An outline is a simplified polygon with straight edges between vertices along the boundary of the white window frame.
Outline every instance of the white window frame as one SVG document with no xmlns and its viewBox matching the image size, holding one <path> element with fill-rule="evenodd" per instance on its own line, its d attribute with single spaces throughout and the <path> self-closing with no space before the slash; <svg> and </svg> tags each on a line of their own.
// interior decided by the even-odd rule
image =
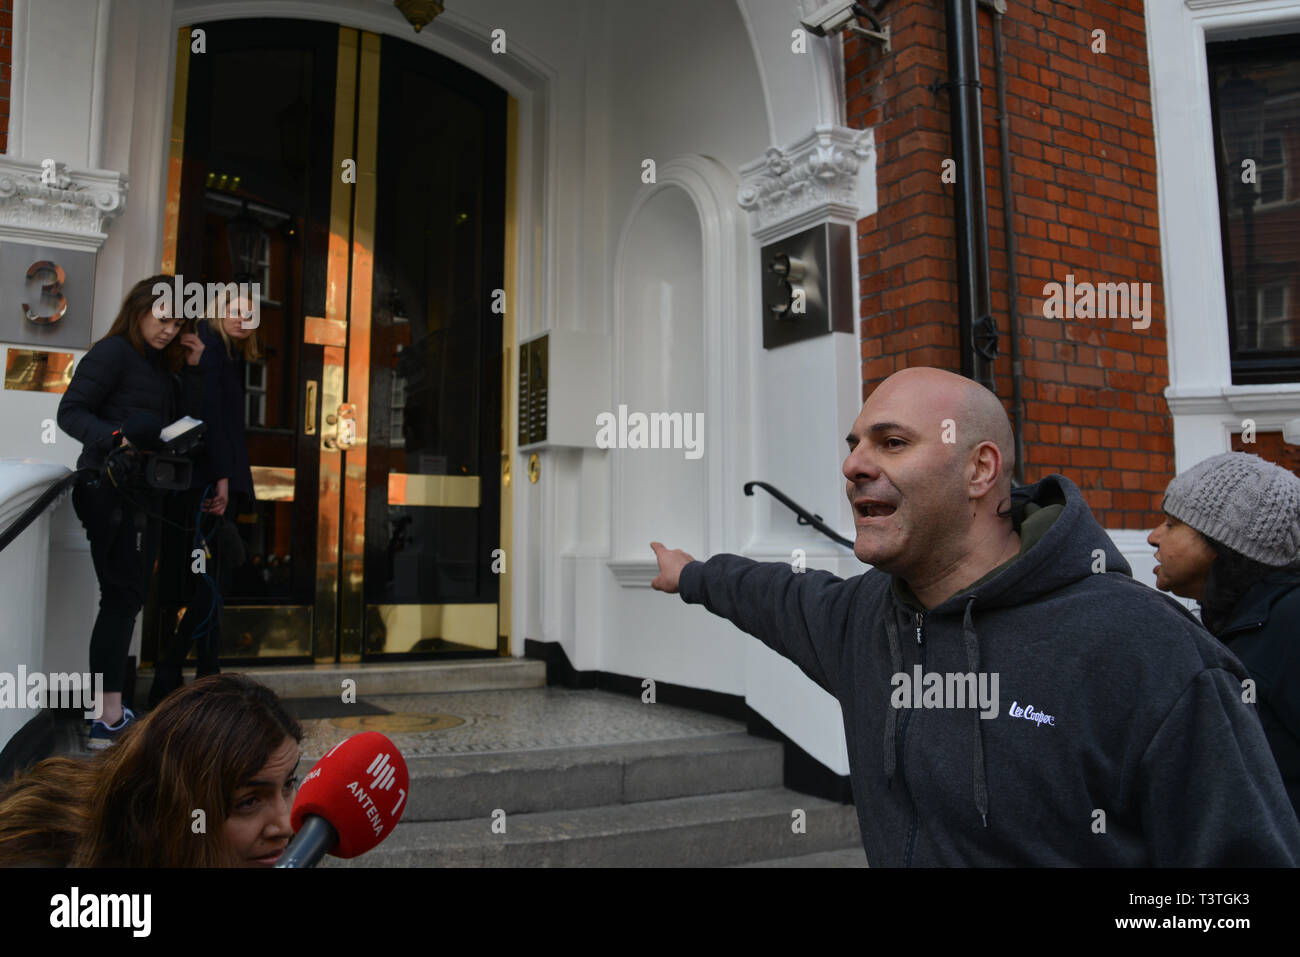
<svg viewBox="0 0 1300 957">
<path fill-rule="evenodd" d="M 1286 205 L 1289 201 L 1290 187 L 1288 180 L 1287 144 L 1285 135 L 1270 135 L 1268 139 L 1276 138 L 1279 142 L 1281 160 L 1277 165 L 1263 166 L 1263 143 L 1266 138 L 1261 132 L 1261 163 L 1257 170 L 1257 181 L 1260 186 L 1257 208 L 1264 209 Z M 1264 201 L 1264 184 L 1272 185 L 1274 176 L 1280 179 L 1280 198 L 1270 201 Z"/>
<path fill-rule="evenodd" d="M 247 427 L 265 427 L 266 388 L 267 372 L 264 362 L 245 362 L 245 421 Z M 253 380 L 253 373 L 255 369 L 260 370 L 261 378 L 260 385 L 254 385 Z"/>
<path fill-rule="evenodd" d="M 1278 431 L 1287 420 L 1300 417 L 1300 382 L 1262 385 L 1233 385 L 1231 379 L 1228 318 L 1207 63 L 1206 42 L 1263 37 L 1300 30 L 1300 0 L 1151 0 L 1146 6 L 1147 37 L 1157 158 L 1160 225 L 1170 383 L 1165 393 L 1173 419 L 1176 470 L 1180 472 L 1207 457 L 1231 450 L 1231 434 L 1242 431 L 1244 419 L 1252 419 L 1258 431 Z"/>
</svg>

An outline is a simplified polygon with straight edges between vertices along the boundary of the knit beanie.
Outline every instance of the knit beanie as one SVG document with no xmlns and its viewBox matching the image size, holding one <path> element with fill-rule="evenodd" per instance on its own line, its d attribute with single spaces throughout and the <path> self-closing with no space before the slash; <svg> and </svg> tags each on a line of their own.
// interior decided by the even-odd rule
<svg viewBox="0 0 1300 957">
<path fill-rule="evenodd" d="M 1284 567 L 1300 559 L 1300 477 L 1253 454 L 1230 452 L 1208 458 L 1174 478 L 1166 492 L 1162 508 L 1167 514 L 1244 556 L 1270 566 Z"/>
</svg>

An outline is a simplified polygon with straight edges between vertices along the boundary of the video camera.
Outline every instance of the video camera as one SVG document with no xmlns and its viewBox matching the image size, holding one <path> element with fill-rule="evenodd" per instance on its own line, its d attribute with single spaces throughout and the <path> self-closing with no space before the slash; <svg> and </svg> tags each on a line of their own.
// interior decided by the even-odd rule
<svg viewBox="0 0 1300 957">
<path fill-rule="evenodd" d="M 118 487 L 172 491 L 187 490 L 191 485 L 193 466 L 190 456 L 201 444 L 207 426 L 199 420 L 186 416 L 162 429 L 158 417 L 138 412 L 130 416 L 115 434 L 127 441 L 115 447 L 105 459 L 102 470 L 104 477 Z"/>
</svg>

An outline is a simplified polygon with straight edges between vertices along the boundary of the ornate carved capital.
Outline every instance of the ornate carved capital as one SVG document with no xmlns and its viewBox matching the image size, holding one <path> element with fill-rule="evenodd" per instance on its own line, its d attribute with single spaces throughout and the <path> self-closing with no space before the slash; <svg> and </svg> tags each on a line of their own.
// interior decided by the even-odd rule
<svg viewBox="0 0 1300 957">
<path fill-rule="evenodd" d="M 105 240 L 108 221 L 123 212 L 128 189 L 126 176 L 115 172 L 102 170 L 69 170 L 65 164 L 50 160 L 37 162 L 0 155 L 0 238 L 35 244 L 57 243 L 96 253 Z"/>
<path fill-rule="evenodd" d="M 741 207 L 756 215 L 755 235 L 771 236 L 829 220 L 855 221 L 858 216 L 858 173 L 874 152 L 872 130 L 856 130 L 827 124 L 817 126 L 807 137 L 788 147 L 769 149 L 763 158 L 745 165 L 740 170 L 742 179 L 737 198 Z"/>
</svg>

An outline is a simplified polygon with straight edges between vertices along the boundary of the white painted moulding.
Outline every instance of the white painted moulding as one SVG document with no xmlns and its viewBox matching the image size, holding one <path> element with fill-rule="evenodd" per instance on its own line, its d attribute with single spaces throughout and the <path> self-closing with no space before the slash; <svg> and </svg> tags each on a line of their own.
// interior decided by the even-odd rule
<svg viewBox="0 0 1300 957">
<path fill-rule="evenodd" d="M 128 188 L 126 175 L 106 170 L 71 170 L 63 163 L 54 162 L 52 183 L 42 162 L 0 155 L 0 239 L 36 244 L 55 245 L 97 253 L 107 236 L 106 231 L 109 221 L 123 212 Z"/>
<path fill-rule="evenodd" d="M 872 130 L 857 130 L 830 124 L 820 124 L 802 139 L 790 146 L 769 148 L 763 158 L 745 164 L 740 170 L 742 181 L 737 193 L 738 205 L 754 214 L 757 222 L 753 235 L 764 244 L 826 221 L 856 224 L 858 216 L 858 175 L 875 151 Z"/>
</svg>

